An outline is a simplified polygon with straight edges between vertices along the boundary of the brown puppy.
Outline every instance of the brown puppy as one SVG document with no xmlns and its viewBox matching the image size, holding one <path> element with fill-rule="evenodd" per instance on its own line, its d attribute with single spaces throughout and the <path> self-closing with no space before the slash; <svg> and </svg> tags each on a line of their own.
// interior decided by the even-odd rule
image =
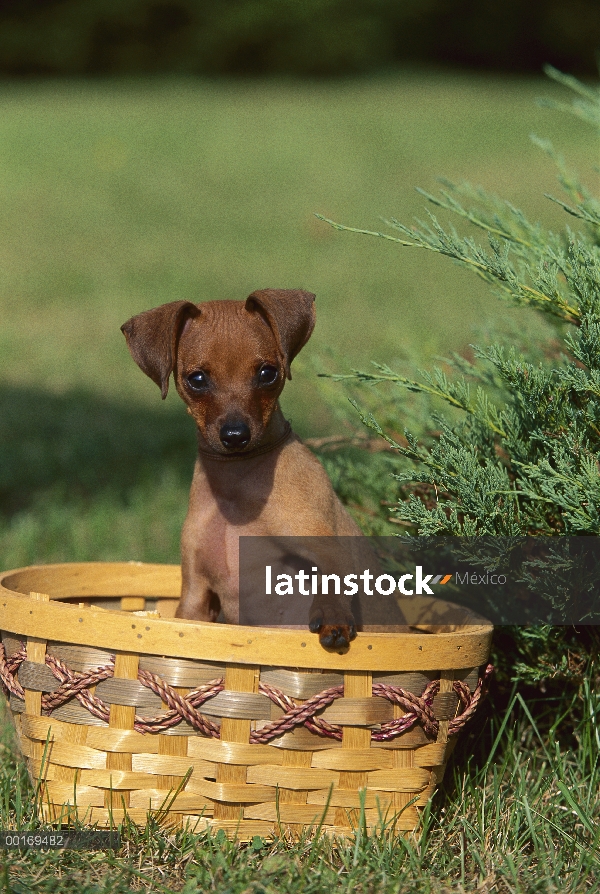
<svg viewBox="0 0 600 894">
<path fill-rule="evenodd" d="M 292 431 L 277 402 L 287 377 L 291 379 L 290 364 L 314 331 L 315 317 L 314 295 L 306 291 L 267 289 L 253 292 L 246 301 L 211 301 L 196 305 L 186 301 L 173 302 L 135 316 L 122 326 L 133 359 L 167 396 L 170 373 L 174 374 L 176 388 L 197 425 L 199 451 L 193 478 L 188 511 L 182 534 L 182 591 L 177 617 L 214 622 L 221 611 L 227 623 L 239 622 L 239 536 L 250 535 L 277 537 L 333 535 L 362 535 L 338 499 L 322 466 Z M 341 648 L 356 636 L 356 626 L 347 597 L 331 595 L 315 597 L 309 613 L 309 625 L 326 648 Z"/>
</svg>

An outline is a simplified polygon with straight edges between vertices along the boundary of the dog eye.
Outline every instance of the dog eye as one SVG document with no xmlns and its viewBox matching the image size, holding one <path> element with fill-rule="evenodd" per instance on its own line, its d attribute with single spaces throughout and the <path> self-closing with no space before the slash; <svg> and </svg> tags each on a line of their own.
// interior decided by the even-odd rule
<svg viewBox="0 0 600 894">
<path fill-rule="evenodd" d="M 209 385 L 209 377 L 204 371 L 200 370 L 190 374 L 186 377 L 187 383 L 192 390 L 197 391 L 202 391 L 207 389 Z"/>
<path fill-rule="evenodd" d="M 266 385 L 266 386 L 274 384 L 277 380 L 278 376 L 278 370 L 275 366 L 268 364 L 264 364 L 261 368 L 258 375 L 258 380 L 260 385 Z"/>
</svg>

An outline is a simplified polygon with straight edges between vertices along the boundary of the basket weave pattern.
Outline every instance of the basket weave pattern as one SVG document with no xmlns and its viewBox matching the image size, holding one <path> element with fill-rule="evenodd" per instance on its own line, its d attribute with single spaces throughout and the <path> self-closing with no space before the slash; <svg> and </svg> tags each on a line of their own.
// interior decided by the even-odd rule
<svg viewBox="0 0 600 894">
<path fill-rule="evenodd" d="M 402 671 L 400 659 L 398 672 L 339 668 L 302 668 L 168 656 L 84 645 L 4 630 L 0 650 L 0 673 L 32 778 L 43 780 L 41 801 L 45 818 L 55 821 L 71 815 L 102 826 L 121 821 L 125 813 L 142 825 L 151 810 L 167 825 L 215 826 L 243 839 L 268 834 L 280 823 L 296 832 L 311 822 L 333 832 L 348 833 L 357 820 L 362 805 L 368 827 L 397 814 L 395 829 L 409 832 L 417 826 L 419 813 L 441 779 L 457 733 L 475 711 L 489 674 L 474 666 L 450 670 Z M 143 597 L 121 596 L 120 611 L 139 611 L 142 617 L 156 617 Z M 83 619 L 108 619 L 88 597 Z M 30 593 L 31 602 L 48 602 L 49 596 Z"/>
</svg>

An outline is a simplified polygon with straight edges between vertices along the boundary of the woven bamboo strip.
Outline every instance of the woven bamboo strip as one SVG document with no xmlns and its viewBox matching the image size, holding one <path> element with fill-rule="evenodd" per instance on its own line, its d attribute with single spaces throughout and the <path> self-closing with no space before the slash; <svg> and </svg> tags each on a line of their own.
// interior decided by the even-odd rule
<svg viewBox="0 0 600 894">
<path fill-rule="evenodd" d="M 344 698 L 339 701 L 371 698 L 372 689 L 372 676 L 370 672 L 349 671 L 344 674 Z M 348 726 L 343 729 L 342 744 L 342 752 L 346 751 L 355 752 L 369 749 L 371 737 L 369 730 L 358 726 Z M 367 773 L 363 767 L 360 771 L 344 770 L 340 774 L 339 787 L 338 792 L 345 789 L 356 791 L 367 786 Z M 342 826 L 346 824 L 350 825 L 357 822 L 357 815 L 351 812 L 346 814 L 338 807 L 335 817 L 335 824 Z"/>
<path fill-rule="evenodd" d="M 331 784 L 339 784 L 340 773 L 336 771 L 313 769 L 305 764 L 296 764 L 279 767 L 275 766 L 249 766 L 247 772 L 247 782 L 252 783 L 259 783 L 276 785 L 284 789 L 290 789 L 296 791 L 303 791 L 322 788 Z M 292 752 L 291 757 L 298 756 Z"/>
<path fill-rule="evenodd" d="M 273 669 L 269 668 L 262 668 L 260 677 L 261 681 L 282 690 L 288 696 L 299 699 L 308 699 L 329 688 L 343 684 L 343 674 L 310 673 L 293 671 L 282 668 Z"/>
<path fill-rule="evenodd" d="M 446 670 L 441 672 L 440 677 L 440 687 L 439 694 L 442 695 L 442 694 L 452 692 L 452 684 L 455 678 L 453 670 Z M 448 742 L 448 723 L 451 718 L 440 720 L 438 735 L 437 734 L 436 743 L 442 743 L 444 744 Z"/>
<path fill-rule="evenodd" d="M 154 759 L 154 766 L 160 765 L 163 769 L 157 780 L 158 789 L 176 790 L 180 787 L 187 772 L 185 764 L 189 767 L 192 763 L 187 756 L 188 746 L 188 737 L 178 736 L 159 734 L 158 739 L 158 754 Z M 139 754 L 132 757 L 132 769 L 142 769 L 140 758 Z M 145 761 L 144 769 L 152 773 L 152 756 L 148 755 L 149 761 Z M 183 687 L 175 687 L 175 692 L 185 696 L 190 690 Z M 161 710 L 165 710 L 169 707 L 164 700 L 161 704 Z M 197 762 L 193 762 L 195 770 L 203 771 L 197 766 Z M 202 762 L 204 770 L 207 766 L 207 762 Z M 175 775 L 178 773 L 177 766 L 181 775 Z"/>
<path fill-rule="evenodd" d="M 454 743 L 448 743 L 448 722 L 455 715 L 458 704 L 458 698 L 453 706 L 452 701 L 444 711 L 443 703 L 434 704 L 434 709 L 440 721 L 436 745 L 429 748 L 442 746 L 444 751 L 438 760 L 432 763 L 431 782 L 422 792 L 414 806 L 423 807 L 435 792 L 436 785 L 442 779 L 449 753 L 452 749 Z M 452 692 L 452 684 L 454 679 L 464 677 L 464 672 L 460 670 L 456 672 L 452 671 L 440 674 L 440 691 L 437 699 L 443 699 L 445 695 Z M 418 759 L 413 751 L 410 756 L 414 765 Z M 395 796 L 398 801 L 409 796 L 400 794 Z"/>
<path fill-rule="evenodd" d="M 2 577 L 2 583 L 9 589 L 16 589 L 21 592 L 38 591 L 49 593 L 52 598 L 113 596 L 121 598 L 125 594 L 149 597 L 171 596 L 178 599 L 181 591 L 181 570 L 179 566 L 133 562 L 66 563 L 32 566 L 7 572 Z"/>
<path fill-rule="evenodd" d="M 52 781 L 46 783 L 47 796 L 55 805 L 72 804 L 77 804 L 78 807 L 86 807 L 90 806 L 99 807 L 104 807 L 104 791 L 100 789 L 90 786 L 77 785 L 75 793 L 75 785 L 64 782 Z"/>
<path fill-rule="evenodd" d="M 391 773 L 393 774 L 410 771 L 414 766 L 415 749 L 396 749 L 391 752 L 393 771 L 375 771 L 368 776 L 371 778 L 377 774 L 382 773 Z M 396 790 L 393 795 L 392 800 L 392 812 L 396 813 L 405 809 L 415 796 L 416 793 L 422 790 L 423 785 L 417 785 L 416 790 L 406 789 Z M 400 705 L 393 705 L 393 719 L 399 719 L 406 713 Z M 420 726 L 410 731 L 414 733 L 419 733 L 424 736 L 422 728 Z M 425 744 L 424 748 L 429 747 Z M 428 678 L 423 675 L 424 679 Z M 380 776 L 380 779 L 385 778 Z"/>
<path fill-rule="evenodd" d="M 144 789 L 130 792 L 130 807 L 135 808 L 144 808 L 148 810 L 158 810 L 167 808 L 171 811 L 180 812 L 189 812 L 196 811 L 211 815 L 213 810 L 213 802 L 199 793 L 184 791 L 175 796 L 173 790 Z"/>
<path fill-rule="evenodd" d="M 190 689 L 203 685 L 217 678 L 223 677 L 225 672 L 225 665 L 215 664 L 208 664 L 204 662 L 182 659 L 166 658 L 146 655 L 140 657 L 140 670 L 144 670 L 157 675 L 166 682 L 175 687 L 186 687 Z"/>
<path fill-rule="evenodd" d="M 435 793 L 436 787 L 433 782 L 431 785 L 427 787 L 419 794 L 417 799 L 413 800 L 414 796 L 412 796 L 410 800 L 412 801 L 415 807 L 424 807 L 430 799 Z M 399 795 L 395 795 L 395 797 L 399 797 Z"/>
<path fill-rule="evenodd" d="M 77 725 L 94 726 L 99 728 L 108 729 L 108 724 L 102 720 L 90 714 L 86 708 L 74 701 L 71 701 L 53 710 L 51 718 L 62 721 L 69 725 L 73 724 Z"/>
<path fill-rule="evenodd" d="M 244 809 L 244 818 L 269 820 L 274 822 L 279 821 L 286 823 L 307 825 L 312 823 L 317 825 L 324 816 L 324 822 L 331 824 L 335 819 L 336 809 L 329 809 L 325 811 L 317 805 L 279 804 L 277 809 L 276 803 L 266 803 L 249 806 Z"/>
<path fill-rule="evenodd" d="M 88 732 L 87 744 L 93 747 L 102 748 L 108 752 L 131 753 L 158 753 L 158 737 L 140 733 L 136 731 L 105 728 L 101 729 L 91 728 Z"/>
<path fill-rule="evenodd" d="M 348 837 L 348 827 L 339 827 L 331 825 L 333 826 L 323 826 L 322 833 L 333 839 L 338 839 L 341 837 Z M 408 837 L 408 833 L 414 832 L 414 827 L 404 829 L 401 825 L 396 825 L 394 828 L 395 833 L 407 833 L 402 835 L 402 837 Z M 381 823 L 379 819 L 367 822 L 367 827 L 369 830 L 380 827 Z M 374 811 L 369 811 L 369 813 L 377 813 Z"/>
<path fill-rule="evenodd" d="M 345 750 L 341 749 L 331 749 L 314 753 L 311 763 L 312 767 L 334 770 L 353 771 L 366 771 L 392 768 L 392 754 L 388 751 L 365 748 L 359 748 L 351 750 Z"/>
<path fill-rule="evenodd" d="M 362 802 L 366 808 L 375 808 L 379 806 L 383 811 L 393 806 L 392 796 L 383 792 L 372 792 L 364 790 L 358 791 L 339 789 L 331 791 L 325 790 L 308 792 L 307 804 L 322 805 L 328 804 L 332 807 L 357 809 L 361 807 Z"/>
<path fill-rule="evenodd" d="M 67 730 L 59 741 L 55 741 L 52 745 L 50 756 L 52 764 L 58 768 L 89 769 L 96 769 L 103 770 L 107 768 L 107 753 L 77 743 L 74 739 L 77 733 L 81 733 L 84 738 L 87 732 L 86 727 L 79 727 L 73 726 L 72 730 Z M 54 775 L 56 780 L 61 779 L 72 784 L 74 779 L 72 769 L 65 774 Z M 73 741 L 67 741 L 70 736 Z"/>
<path fill-rule="evenodd" d="M 267 697 L 261 694 L 249 694 L 229 691 L 225 690 L 213 698 L 203 706 L 203 713 L 208 715 L 226 718 L 250 720 L 271 720 L 271 702 Z"/>
<path fill-rule="evenodd" d="M 64 735 L 69 725 L 46 717 L 37 717 L 25 714 L 21 716 L 22 730 L 23 734 L 30 738 L 45 741 L 48 736 L 49 742 L 59 741 Z"/>
<path fill-rule="evenodd" d="M 415 793 L 420 791 L 430 783 L 431 779 L 430 771 L 407 766 L 403 768 L 396 768 L 392 770 L 383 770 L 368 772 L 368 788 L 377 791 L 402 792 L 410 792 Z"/>
<path fill-rule="evenodd" d="M 189 756 L 209 761 L 213 761 L 218 764 L 237 764 L 244 766 L 251 764 L 273 764 L 278 765 L 283 763 L 283 755 L 281 751 L 271 745 L 245 745 L 234 742 L 224 742 L 219 739 L 203 739 L 199 735 L 189 740 L 188 751 Z"/>
<path fill-rule="evenodd" d="M 239 815 L 239 809 L 238 805 L 271 801 L 275 803 L 276 795 L 276 787 L 266 785 L 252 785 L 244 783 L 234 783 L 213 782 L 196 777 L 193 781 L 190 779 L 189 789 L 207 796 L 220 804 L 215 803 L 215 816 L 217 816 L 217 807 L 228 808 L 231 804 L 235 804 Z M 239 770 L 242 768 L 226 768 L 222 769 L 234 769 Z"/>
<path fill-rule="evenodd" d="M 14 653 L 20 651 L 22 644 L 22 636 L 14 636 L 2 630 L 1 636 L 1 640 L 4 646 L 7 657 L 11 657 Z"/>
<path fill-rule="evenodd" d="M 43 762 L 39 759 L 26 755 L 28 758 L 27 762 L 28 766 L 29 774 L 34 783 L 40 780 L 54 780 L 55 776 L 56 768 L 53 764 L 49 762 L 47 756 Z"/>
<path fill-rule="evenodd" d="M 126 818 L 144 827 L 148 820 L 148 809 L 132 808 L 113 808 L 89 807 L 78 811 L 79 819 L 90 825 L 96 824 L 100 827 L 105 827 L 122 823 Z M 43 820 L 56 822 L 61 814 L 66 818 L 75 816 L 75 811 L 66 807 L 62 812 L 54 808 L 49 810 L 46 804 L 42 804 L 41 809 Z M 172 827 L 180 824 L 180 813 L 162 817 L 162 825 L 166 827 Z"/>
<path fill-rule="evenodd" d="M 441 691 L 434 698 L 432 702 L 432 710 L 438 720 L 444 721 L 449 720 L 456 716 L 456 711 L 459 704 L 459 699 L 454 691 Z"/>
<path fill-rule="evenodd" d="M 426 687 L 434 677 L 435 675 L 415 672 L 409 673 L 379 673 L 373 672 L 373 682 L 375 682 L 399 687 L 416 695 L 420 696 Z"/>
<path fill-rule="evenodd" d="M 245 819 L 242 824 L 236 821 L 229 821 L 212 819 L 204 816 L 199 817 L 195 815 L 183 815 L 182 819 L 183 825 L 196 834 L 207 829 L 222 830 L 232 839 L 242 842 L 248 841 L 257 836 L 267 838 L 274 834 L 274 824 L 270 822 L 256 821 Z"/>
<path fill-rule="evenodd" d="M 106 789 L 108 794 L 111 788 L 119 793 L 114 799 L 118 801 L 128 790 L 143 788 L 148 786 L 149 780 L 148 775 L 142 772 L 136 772 L 125 770 L 117 770 L 113 769 L 101 770 L 90 770 L 84 769 L 80 771 L 80 780 L 82 784 L 94 785 L 100 788 Z"/>
<path fill-rule="evenodd" d="M 26 648 L 27 652 L 27 661 L 32 663 L 45 664 L 46 645 L 47 641 L 42 638 L 31 636 L 27 638 Z M 29 690 L 25 687 L 25 713 L 35 716 L 39 716 L 41 712 L 41 692 L 38 690 Z M 50 597 L 45 594 L 32 592 L 29 594 L 32 599 L 39 601 L 48 602 Z"/>
<path fill-rule="evenodd" d="M 40 761 L 39 752 L 39 743 L 27 738 L 23 733 L 24 737 L 21 743 L 21 750 L 24 757 L 34 760 Z"/>
<path fill-rule="evenodd" d="M 279 785 L 277 803 L 281 805 L 290 804 L 306 805 L 307 791 L 312 785 L 310 775 L 314 773 L 322 773 L 331 771 L 314 770 L 310 769 L 312 755 L 311 751 L 294 751 L 285 749 L 283 753 L 283 766 L 270 768 L 273 775 L 270 783 Z M 303 827 L 297 823 L 289 826 L 292 833 L 301 833 Z M 258 768 L 248 767 L 248 775 L 254 770 L 264 770 L 263 766 Z"/>
<path fill-rule="evenodd" d="M 163 618 L 174 618 L 176 611 L 179 597 L 161 598 L 156 600 L 156 610 L 159 616 Z"/>
<path fill-rule="evenodd" d="M 282 735 L 275 739 L 270 744 L 272 748 L 277 749 L 310 752 L 320 750 L 329 750 L 333 748 L 341 748 L 341 742 L 327 738 L 321 737 L 315 734 L 304 727 L 296 727 L 295 729 Z"/>
<path fill-rule="evenodd" d="M 447 759 L 448 746 L 444 743 L 427 745 L 417 749 L 413 752 L 414 758 L 414 767 L 428 767 L 441 764 Z"/>
<path fill-rule="evenodd" d="M 414 769 L 415 752 L 411 749 L 405 749 L 391 752 L 394 766 L 393 770 L 377 770 L 369 775 L 369 786 L 374 789 L 386 789 L 386 782 L 394 793 L 392 799 L 392 812 L 396 813 L 401 810 L 412 809 L 407 807 L 418 793 L 425 789 L 431 778 L 431 774 L 421 769 Z M 397 780 L 405 778 L 405 773 L 408 778 L 416 778 L 419 782 L 414 786 L 398 784 Z"/>
<path fill-rule="evenodd" d="M 104 666 L 110 663 L 112 656 L 110 652 L 104 649 L 99 649 L 73 645 L 68 645 L 61 642 L 49 641 L 47 648 L 48 653 L 61 660 L 73 670 L 79 672 L 84 672 Z"/>
<path fill-rule="evenodd" d="M 139 657 L 138 653 L 117 653 L 115 659 L 114 676 L 118 678 L 137 680 Z M 110 708 L 109 721 L 109 728 L 128 729 L 133 729 L 135 718 L 135 706 L 113 704 Z M 107 752 L 107 770 L 130 772 L 132 766 L 130 753 Z M 128 792 L 118 792 L 112 793 L 107 791 L 105 797 L 105 806 L 113 809 L 122 804 L 125 808 L 129 806 L 129 797 Z M 124 776 L 116 771 L 112 785 L 113 789 L 138 788 L 144 786 L 144 780 L 128 785 L 121 784 Z M 94 783 L 90 781 L 90 784 L 97 784 L 104 788 L 111 786 L 103 786 L 101 782 Z M 85 781 L 82 774 L 82 784 Z"/>
<path fill-rule="evenodd" d="M 39 664 L 26 660 L 21 665 L 19 669 L 19 681 L 24 688 L 36 691 L 47 692 L 56 690 L 60 685 L 50 669 L 44 664 Z"/>
<path fill-rule="evenodd" d="M 420 725 L 417 725 L 392 740 L 380 742 L 373 742 L 371 748 L 380 748 L 398 750 L 414 749 L 422 746 L 426 746 L 430 741 Z M 403 712 L 400 711 L 400 717 Z"/>
<path fill-rule="evenodd" d="M 190 757 L 213 761 L 220 764 L 227 764 L 244 766 L 252 764 L 269 764 L 278 765 L 283 763 L 283 755 L 281 751 L 270 745 L 254 744 L 242 744 L 214 739 L 207 739 L 199 737 L 190 738 L 188 746 L 188 753 Z"/>
<path fill-rule="evenodd" d="M 26 643 L 27 661 L 41 664 L 45 663 L 46 646 L 47 640 L 35 637 L 28 637 Z M 24 696 L 24 704 L 25 714 L 37 717 L 41 716 L 41 699 L 43 694 L 39 691 L 25 689 Z M 40 742 L 32 741 L 30 745 L 29 758 L 29 771 L 33 779 L 39 778 L 41 768 L 34 773 L 33 768 L 34 763 L 38 765 L 45 752 L 47 759 L 48 752 L 47 747 Z M 44 593 L 30 592 L 30 598 L 40 602 L 48 602 L 50 597 Z M 43 786 L 40 792 L 42 798 L 45 794 Z"/>
<path fill-rule="evenodd" d="M 145 608 L 145 598 L 137 596 L 123 596 L 120 600 L 120 610 L 126 612 L 143 611 Z"/>
<path fill-rule="evenodd" d="M 22 731 L 21 720 L 21 715 L 13 715 L 13 721 L 18 740 L 20 743 L 22 740 L 24 735 Z"/>
<path fill-rule="evenodd" d="M 161 780 L 156 780 L 158 788 L 168 789 L 177 787 L 190 768 L 193 769 L 194 775 L 214 777 L 216 770 L 216 764 L 214 763 L 184 756 L 178 756 L 165 754 L 135 753 L 132 757 L 132 771 L 143 772 L 161 777 L 174 778 L 178 781 L 174 784 L 158 784 Z M 187 744 L 184 738 L 182 743 Z"/>
<path fill-rule="evenodd" d="M 344 696 L 344 698 L 338 700 L 325 709 L 322 714 L 322 718 L 328 722 L 344 726 L 373 725 L 391 720 L 393 716 L 393 705 L 388 701 L 380 697 L 354 698 Z"/>
<path fill-rule="evenodd" d="M 432 776 L 432 783 L 435 785 L 442 781 L 445 769 L 445 765 L 440 765 L 442 766 L 433 767 L 431 772 Z"/>
<path fill-rule="evenodd" d="M 238 664 L 229 664 L 225 676 L 225 691 L 258 693 L 259 668 L 246 666 Z M 219 795 L 214 799 L 220 802 L 226 799 L 220 796 L 226 789 L 233 795 L 235 789 L 239 786 L 242 793 L 246 788 L 246 767 L 242 765 L 224 764 L 219 764 L 217 771 L 217 780 L 215 784 L 215 794 Z M 224 718 L 221 725 L 221 741 L 237 743 L 248 745 L 250 733 L 251 720 Z M 215 803 L 215 818 L 225 820 L 236 820 L 242 815 L 239 803 L 234 803 L 240 800 L 231 796 L 230 803 Z M 275 795 L 274 788 L 271 796 Z"/>
<path fill-rule="evenodd" d="M 96 689 L 96 693 L 105 703 L 119 705 L 136 707 L 139 714 L 151 714 L 160 712 L 162 704 L 160 697 L 136 680 L 112 678 L 98 682 Z"/>
<path fill-rule="evenodd" d="M 176 725 L 165 730 L 163 734 L 167 737 L 187 738 L 198 734 L 197 731 L 192 724 L 185 720 L 183 720 Z M 218 724 L 215 718 L 215 722 Z"/>
</svg>

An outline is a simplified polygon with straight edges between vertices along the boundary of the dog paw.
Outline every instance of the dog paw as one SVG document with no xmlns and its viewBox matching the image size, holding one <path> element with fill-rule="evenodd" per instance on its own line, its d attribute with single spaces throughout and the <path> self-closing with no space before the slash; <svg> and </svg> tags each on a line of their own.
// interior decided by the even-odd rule
<svg viewBox="0 0 600 894">
<path fill-rule="evenodd" d="M 352 616 L 347 610 L 343 612 L 344 617 L 343 623 L 339 617 L 342 612 L 328 611 L 319 608 L 309 621 L 309 630 L 314 633 L 318 633 L 321 646 L 328 649 L 335 649 L 346 648 L 357 636 L 356 625 Z M 336 622 L 326 615 L 337 615 L 339 620 Z"/>
</svg>

